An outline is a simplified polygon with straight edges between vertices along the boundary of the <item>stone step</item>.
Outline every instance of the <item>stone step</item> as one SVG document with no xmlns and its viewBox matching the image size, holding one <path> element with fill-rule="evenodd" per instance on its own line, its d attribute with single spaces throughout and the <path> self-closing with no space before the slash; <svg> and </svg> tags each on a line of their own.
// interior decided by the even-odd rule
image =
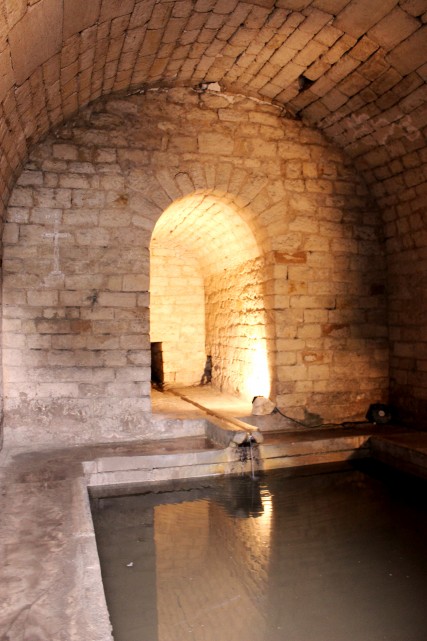
<svg viewBox="0 0 427 641">
<path fill-rule="evenodd" d="M 427 478 L 427 434 L 418 432 L 385 436 L 373 436 L 370 444 L 374 457 L 390 465 L 395 466 L 402 470 L 421 477 Z"/>
<path fill-rule="evenodd" d="M 284 467 L 293 467 L 316 464 L 338 462 L 370 455 L 369 434 L 347 434 L 337 430 L 335 434 L 328 432 L 309 437 L 293 436 L 288 433 L 267 438 L 263 444 L 252 443 L 252 449 L 247 442 L 240 445 L 232 442 L 226 447 L 213 446 L 206 449 L 190 450 L 179 452 L 130 456 L 111 456 L 97 458 L 90 462 L 83 463 L 89 486 L 102 486 L 153 483 L 169 480 L 229 474 L 250 474 L 252 470 L 251 449 L 254 457 L 254 471 L 263 471 Z"/>
</svg>

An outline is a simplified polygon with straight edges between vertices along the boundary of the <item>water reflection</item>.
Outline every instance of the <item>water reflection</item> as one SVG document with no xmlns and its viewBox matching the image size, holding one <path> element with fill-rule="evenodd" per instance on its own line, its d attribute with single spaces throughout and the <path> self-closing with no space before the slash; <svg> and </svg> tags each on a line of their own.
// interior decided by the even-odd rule
<svg viewBox="0 0 427 641">
<path fill-rule="evenodd" d="M 268 490 L 261 492 L 259 483 L 243 478 L 223 479 L 220 490 L 208 499 L 171 505 L 160 505 L 154 508 L 154 534 L 157 560 L 156 569 L 158 636 L 159 641 L 187 641 L 192 638 L 201 641 L 217 641 L 219 630 L 227 630 L 227 641 L 238 641 L 242 639 L 258 639 L 266 628 L 264 613 L 267 590 L 271 524 L 271 502 Z"/>
<path fill-rule="evenodd" d="M 425 597 L 427 515 L 424 496 L 415 489 L 402 490 L 402 483 L 386 485 L 372 474 L 349 470 L 313 476 L 291 476 L 285 472 L 269 475 L 254 482 L 249 478 L 225 478 L 214 481 L 204 480 L 177 491 L 101 500 L 94 516 L 106 590 L 116 641 L 299 641 L 379 641 L 385 638 L 395 641 L 420 641 L 426 628 Z"/>
</svg>

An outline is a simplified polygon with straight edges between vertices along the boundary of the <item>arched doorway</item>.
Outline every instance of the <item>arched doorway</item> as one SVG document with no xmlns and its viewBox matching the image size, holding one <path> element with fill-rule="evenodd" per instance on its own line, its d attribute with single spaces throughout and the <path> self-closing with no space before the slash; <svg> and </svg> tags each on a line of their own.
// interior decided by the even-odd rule
<svg viewBox="0 0 427 641">
<path fill-rule="evenodd" d="M 164 212 L 157 222 L 151 240 L 150 310 L 151 342 L 162 345 L 164 384 L 169 385 L 191 385 L 200 383 L 207 361 L 212 360 L 212 384 L 221 390 L 247 397 L 269 394 L 270 388 L 266 333 L 265 288 L 265 264 L 253 232 L 240 215 L 237 207 L 229 195 L 206 192 L 198 192 L 174 201 Z"/>
</svg>

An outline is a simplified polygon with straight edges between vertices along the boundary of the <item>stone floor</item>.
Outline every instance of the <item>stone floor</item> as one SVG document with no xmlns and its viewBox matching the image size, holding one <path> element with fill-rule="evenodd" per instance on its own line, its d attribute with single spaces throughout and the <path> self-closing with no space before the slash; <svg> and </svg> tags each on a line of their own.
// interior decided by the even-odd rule
<svg viewBox="0 0 427 641">
<path fill-rule="evenodd" d="M 141 443 L 101 444 L 90 446 L 34 451 L 21 449 L 0 452 L 0 514 L 0 556 L 2 560 L 0 571 L 0 641 L 111 641 L 109 618 L 105 603 L 87 490 L 90 479 L 109 467 L 109 482 L 132 461 L 132 472 L 136 461 L 146 461 L 145 471 L 155 458 L 157 469 L 161 460 L 165 474 L 175 475 L 180 457 L 188 463 L 207 456 L 218 461 L 213 469 L 220 473 L 226 459 L 225 451 L 202 437 L 194 437 Z M 427 473 L 427 433 L 411 432 L 398 427 L 366 425 L 331 429 L 265 434 L 264 454 L 275 465 L 301 465 L 347 458 L 356 455 L 359 444 L 365 455 L 370 452 L 418 473 Z M 153 401 L 154 411 L 171 412 L 180 411 L 193 413 L 200 410 L 184 406 L 181 398 L 172 399 L 168 396 Z M 225 399 L 210 399 L 223 412 Z M 196 403 L 210 394 L 199 389 Z M 235 416 L 237 405 L 229 410 Z"/>
<path fill-rule="evenodd" d="M 208 409 L 227 414 L 227 415 L 240 418 L 250 415 L 251 411 L 251 402 L 247 400 L 225 393 L 220 393 L 209 385 L 201 386 L 186 387 L 182 386 L 171 389 L 166 389 L 163 393 L 153 388 L 152 393 L 152 410 L 153 414 L 165 415 L 173 415 L 174 417 L 185 418 L 199 417 L 203 414 L 203 410 L 191 403 L 184 401 L 182 396 Z"/>
</svg>

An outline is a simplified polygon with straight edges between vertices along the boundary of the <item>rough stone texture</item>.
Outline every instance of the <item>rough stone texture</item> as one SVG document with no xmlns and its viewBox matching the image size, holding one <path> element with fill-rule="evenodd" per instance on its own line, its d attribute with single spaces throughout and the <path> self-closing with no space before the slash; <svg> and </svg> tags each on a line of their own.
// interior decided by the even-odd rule
<svg viewBox="0 0 427 641">
<path fill-rule="evenodd" d="M 274 337 L 274 330 L 272 319 L 272 299 L 266 295 L 266 268 L 265 261 L 259 258 L 242 263 L 235 268 L 220 271 L 208 278 L 206 282 L 207 348 L 212 355 L 213 368 L 213 384 L 220 389 L 226 389 L 249 398 L 262 395 L 269 397 L 271 389 L 271 377 L 270 363 L 272 359 L 274 347 L 273 341 L 267 342 L 267 336 Z"/>
<path fill-rule="evenodd" d="M 202 378 L 206 360 L 205 331 L 205 294 L 203 277 L 196 257 L 183 249 L 152 241 L 150 251 L 151 258 L 150 267 L 150 342 L 162 342 L 163 375 L 165 385 L 178 384 L 190 385 L 199 384 Z"/>
<path fill-rule="evenodd" d="M 2 606 L 0 637 L 6 641 L 82 641 L 111 641 L 112 637 L 104 595 L 92 519 L 89 511 L 87 487 L 88 483 L 100 485 L 109 481 L 118 484 L 125 477 L 139 476 L 139 481 L 181 478 L 183 469 L 188 477 L 237 471 L 250 473 L 250 463 L 234 462 L 236 451 L 213 449 L 203 437 L 141 444 L 111 444 L 102 446 L 26 452 L 3 450 L 0 454 L 0 476 L 2 487 L 0 498 L 0 548 L 4 562 L 0 565 L 0 591 Z M 354 429 L 319 430 L 269 437 L 261 447 L 263 469 L 290 467 L 323 462 L 334 462 L 368 454 L 370 444 L 374 456 L 424 476 L 427 472 L 427 434 L 404 433 L 382 426 L 367 425 Z"/>
<path fill-rule="evenodd" d="M 260 348 L 255 337 L 266 345 L 272 393 L 278 404 L 302 418 L 316 414 L 330 421 L 362 417 L 369 403 L 384 399 L 387 392 L 387 356 L 384 269 L 378 214 L 367 196 L 366 189 L 345 155 L 300 122 L 281 118 L 278 108 L 227 94 L 176 89 L 98 102 L 36 147 L 11 196 L 4 238 L 4 359 L 7 437 L 13 441 L 84 441 L 153 436 L 148 418 L 150 396 L 148 284 L 149 280 L 149 246 L 153 229 L 160 217 L 157 231 L 199 258 L 208 298 L 217 309 L 226 299 L 225 279 L 216 274 L 225 270 L 230 274 L 235 301 L 221 311 L 223 320 L 207 333 L 207 341 L 219 359 L 214 364 L 216 379 L 227 389 L 237 390 L 229 368 L 236 365 L 240 381 L 253 375 L 236 363 L 253 363 Z M 239 329 L 228 346 L 216 337 L 233 326 Z M 255 280 L 251 263 L 258 257 Z"/>
<path fill-rule="evenodd" d="M 62 4 L 51 0 L 0 0 L 0 193 L 4 205 L 34 143 L 89 102 L 115 91 L 137 91 L 146 86 L 195 86 L 211 82 L 219 83 L 223 89 L 272 101 L 320 129 L 354 158 L 382 210 L 390 266 L 389 279 L 392 347 L 391 378 L 392 399 L 411 417 L 421 419 L 427 395 L 427 384 L 423 381 L 425 366 L 424 309 L 418 291 L 425 279 L 423 255 L 426 247 L 424 228 L 426 155 L 425 151 L 427 52 L 425 0 L 389 0 L 373 4 L 363 0 L 269 0 L 225 2 L 221 0 L 194 3 L 189 0 L 90 0 L 65 0 Z M 416 287 L 403 292 L 401 280 L 416 282 Z M 209 134 L 200 143 L 209 146 Z M 223 140 L 224 153 L 231 144 Z M 401 354 L 412 351 L 416 358 Z"/>
<path fill-rule="evenodd" d="M 11 58 L 16 77 L 16 81 L 19 86 L 36 70 L 44 63 L 61 50 L 62 31 L 61 27 L 62 17 L 62 6 L 54 0 L 41 0 L 36 4 L 31 4 L 23 16 L 10 31 L 9 38 Z"/>
</svg>

